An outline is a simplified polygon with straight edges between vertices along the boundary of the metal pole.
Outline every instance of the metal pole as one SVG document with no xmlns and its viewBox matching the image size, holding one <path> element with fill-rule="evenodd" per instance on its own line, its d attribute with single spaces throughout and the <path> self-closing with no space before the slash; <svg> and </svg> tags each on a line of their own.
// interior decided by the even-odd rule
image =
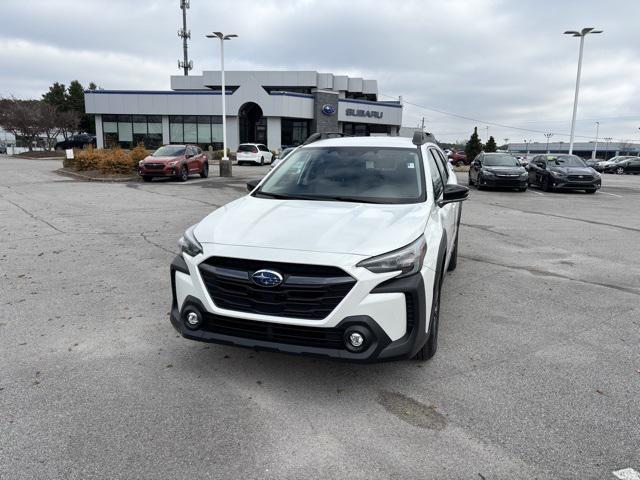
<svg viewBox="0 0 640 480">
<path fill-rule="evenodd" d="M 228 159 L 227 155 L 226 132 L 226 90 L 225 81 L 224 58 L 224 38 L 221 38 L 221 78 L 222 112 L 223 134 L 223 160 Z"/>
<path fill-rule="evenodd" d="M 574 138 L 576 117 L 577 113 L 577 108 L 579 93 L 579 89 L 581 72 L 581 68 L 583 53 L 583 48 L 584 44 L 585 34 L 580 36 L 580 42 L 579 57 L 577 73 L 575 92 L 573 110 L 571 129 L 570 139 L 569 154 L 571 155 L 573 151 Z"/>
<path fill-rule="evenodd" d="M 593 158 L 595 161 L 597 154 L 598 141 L 599 129 L 599 122 L 595 122 L 596 124 L 597 129 L 596 130 L 596 136 L 594 148 L 592 156 L 592 160 Z"/>
<path fill-rule="evenodd" d="M 181 5 L 183 17 L 183 53 L 184 63 L 183 67 L 185 76 L 188 76 L 189 68 L 188 55 L 187 32 L 187 28 L 186 7 L 184 0 Z"/>
</svg>

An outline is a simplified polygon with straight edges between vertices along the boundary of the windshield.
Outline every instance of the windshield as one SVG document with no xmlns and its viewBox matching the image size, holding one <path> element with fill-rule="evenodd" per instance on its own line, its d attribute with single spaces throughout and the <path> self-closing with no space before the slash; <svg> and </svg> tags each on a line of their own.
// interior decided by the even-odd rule
<svg viewBox="0 0 640 480">
<path fill-rule="evenodd" d="M 255 194 L 262 197 L 346 201 L 373 203 L 417 203 L 425 200 L 421 161 L 417 149 L 408 149 L 373 147 L 307 147 L 291 153 L 287 160 L 269 177 Z"/>
<path fill-rule="evenodd" d="M 583 160 L 578 157 L 574 155 L 563 155 L 555 157 L 551 156 L 546 157 L 550 166 L 576 167 L 585 167 L 586 165 Z"/>
<path fill-rule="evenodd" d="M 186 150 L 185 146 L 163 146 L 156 150 L 152 155 L 156 157 L 171 157 L 184 155 Z"/>
<path fill-rule="evenodd" d="M 486 166 L 520 166 L 520 165 L 516 158 L 511 155 L 505 154 L 500 154 L 496 155 L 485 155 L 482 163 Z"/>
<path fill-rule="evenodd" d="M 238 152 L 246 152 L 257 153 L 258 151 L 257 147 L 253 145 L 239 145 L 238 150 Z"/>
</svg>

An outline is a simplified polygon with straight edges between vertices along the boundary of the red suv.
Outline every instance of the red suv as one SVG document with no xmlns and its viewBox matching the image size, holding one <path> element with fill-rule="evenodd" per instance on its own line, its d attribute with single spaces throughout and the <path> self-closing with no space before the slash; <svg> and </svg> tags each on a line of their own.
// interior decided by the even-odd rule
<svg viewBox="0 0 640 480">
<path fill-rule="evenodd" d="M 203 178 L 208 177 L 209 167 L 207 157 L 200 148 L 194 145 L 166 145 L 156 150 L 154 153 L 139 162 L 138 167 L 139 173 L 145 182 L 149 182 L 155 177 L 171 177 L 176 178 L 183 182 L 188 180 L 189 175 L 198 174 Z"/>
</svg>

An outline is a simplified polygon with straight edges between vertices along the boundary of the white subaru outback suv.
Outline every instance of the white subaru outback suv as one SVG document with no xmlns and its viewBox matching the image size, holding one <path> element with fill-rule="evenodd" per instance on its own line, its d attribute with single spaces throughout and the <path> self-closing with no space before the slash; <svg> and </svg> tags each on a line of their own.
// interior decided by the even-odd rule
<svg viewBox="0 0 640 480">
<path fill-rule="evenodd" d="M 186 231 L 180 241 L 181 252 L 170 265 L 173 302 L 170 318 L 176 330 L 188 339 L 276 351 L 360 361 L 375 361 L 397 358 L 429 359 L 437 349 L 440 294 L 444 272 L 456 268 L 460 203 L 468 197 L 468 188 L 458 185 L 455 176 L 441 150 L 429 135 L 417 131 L 413 139 L 389 137 L 351 137 L 324 139 L 315 134 L 260 181 L 247 183 L 250 194 L 223 206 Z"/>
</svg>

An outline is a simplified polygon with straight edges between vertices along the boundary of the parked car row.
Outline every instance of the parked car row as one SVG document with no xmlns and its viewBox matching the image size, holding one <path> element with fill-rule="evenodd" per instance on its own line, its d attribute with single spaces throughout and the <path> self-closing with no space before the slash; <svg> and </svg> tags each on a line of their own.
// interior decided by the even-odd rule
<svg viewBox="0 0 640 480">
<path fill-rule="evenodd" d="M 96 141 L 96 136 L 88 134 L 83 133 L 74 135 L 62 141 L 57 142 L 55 145 L 55 150 L 63 150 L 75 148 L 82 149 L 91 146 L 95 148 L 97 144 Z"/>
<path fill-rule="evenodd" d="M 476 157 L 470 167 L 468 181 L 469 185 L 474 185 L 479 189 L 487 187 L 498 187 L 516 189 L 523 192 L 527 190 L 528 186 L 537 186 L 546 191 L 552 191 L 558 189 L 584 190 L 588 193 L 593 193 L 601 187 L 601 175 L 576 155 L 566 155 L 544 154 L 533 157 L 526 166 L 522 165 L 518 159 L 512 155 L 503 153 L 486 153 L 482 152 Z"/>
<path fill-rule="evenodd" d="M 628 173 L 633 174 L 640 174 L 640 157 L 634 156 L 616 156 L 609 160 L 603 161 L 597 161 L 593 167 L 595 169 L 600 172 L 609 173 L 624 174 Z"/>
</svg>

